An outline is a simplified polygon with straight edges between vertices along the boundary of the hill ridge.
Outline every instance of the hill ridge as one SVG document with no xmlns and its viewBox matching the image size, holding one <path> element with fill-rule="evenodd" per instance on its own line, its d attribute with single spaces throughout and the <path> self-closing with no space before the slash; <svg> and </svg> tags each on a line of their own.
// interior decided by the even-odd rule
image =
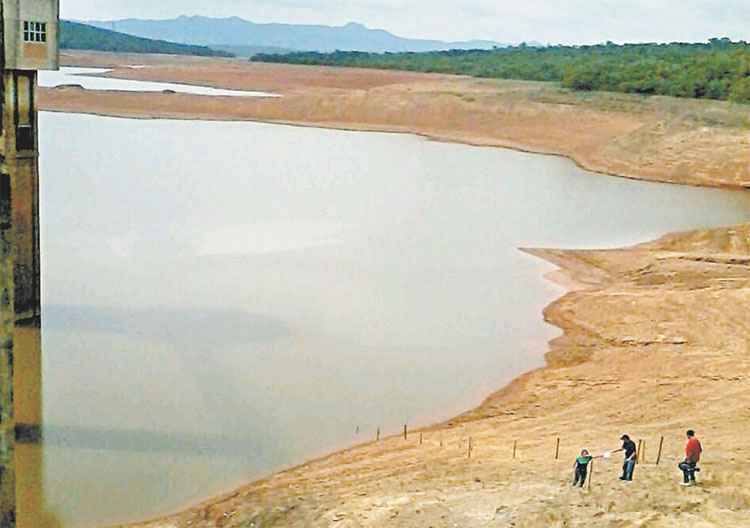
<svg viewBox="0 0 750 528">
<path fill-rule="evenodd" d="M 101 20 L 79 21 L 89 25 L 145 38 L 157 38 L 180 43 L 208 46 L 272 47 L 298 51 L 327 51 L 344 50 L 378 52 L 412 52 L 457 49 L 489 49 L 507 46 L 502 43 L 488 40 L 448 41 L 400 37 L 384 29 L 371 28 L 361 23 L 352 21 L 340 26 L 325 25 L 278 23 L 258 23 L 238 17 L 215 18 L 196 15 L 182 15 L 171 19 L 146 19 L 130 18 L 115 20 Z"/>
</svg>

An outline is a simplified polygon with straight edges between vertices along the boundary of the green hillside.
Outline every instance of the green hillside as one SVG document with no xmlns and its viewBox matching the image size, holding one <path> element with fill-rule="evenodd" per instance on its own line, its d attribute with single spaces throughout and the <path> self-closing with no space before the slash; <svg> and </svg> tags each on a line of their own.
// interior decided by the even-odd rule
<svg viewBox="0 0 750 528">
<path fill-rule="evenodd" d="M 153 40 L 129 35 L 74 22 L 66 21 L 61 21 L 60 45 L 62 49 L 103 51 L 114 52 L 145 53 L 170 54 L 204 56 L 231 57 L 233 54 L 220 50 L 211 49 L 207 47 L 181 44 L 159 40 Z"/>
<path fill-rule="evenodd" d="M 611 43 L 593 46 L 567 46 L 533 47 L 525 46 L 488 50 L 460 50 L 424 53 L 390 53 L 384 54 L 349 52 L 321 53 L 301 52 L 285 55 L 256 55 L 252 60 L 256 61 L 405 70 L 466 75 L 489 78 L 560 82 L 564 87 L 581 91 L 599 90 L 650 95 L 665 95 L 678 97 L 701 98 L 750 102 L 750 44 L 722 38 L 703 43 L 641 44 L 618 45 Z"/>
</svg>

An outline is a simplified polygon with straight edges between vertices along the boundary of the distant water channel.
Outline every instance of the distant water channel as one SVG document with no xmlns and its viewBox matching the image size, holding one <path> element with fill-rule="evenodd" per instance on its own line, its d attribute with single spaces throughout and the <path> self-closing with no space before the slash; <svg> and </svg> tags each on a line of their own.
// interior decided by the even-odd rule
<svg viewBox="0 0 750 528">
<path fill-rule="evenodd" d="M 40 86 L 50 88 L 67 85 L 78 85 L 88 90 L 121 91 L 152 92 L 160 92 L 169 91 L 188 94 L 210 96 L 247 97 L 279 97 L 279 95 L 257 91 L 232 90 L 196 85 L 173 83 L 142 81 L 138 81 L 102 76 L 112 70 L 101 68 L 62 67 L 59 71 L 41 71 L 38 80 Z M 141 68 L 136 66 L 132 68 Z"/>
<path fill-rule="evenodd" d="M 48 513 L 65 527 L 94 526 L 163 514 L 315 455 L 374 437 L 377 426 L 388 432 L 447 418 L 474 405 L 521 372 L 542 365 L 547 340 L 559 333 L 542 322 L 542 309 L 562 292 L 541 277 L 551 267 L 516 250 L 520 246 L 607 247 L 644 241 L 677 230 L 733 224 L 750 219 L 750 194 L 638 182 L 586 173 L 567 160 L 496 149 L 438 143 L 407 135 L 345 132 L 248 123 L 148 121 L 42 113 L 41 124 L 44 297 L 43 348 L 45 443 L 42 456 L 29 458 L 41 465 Z"/>
</svg>

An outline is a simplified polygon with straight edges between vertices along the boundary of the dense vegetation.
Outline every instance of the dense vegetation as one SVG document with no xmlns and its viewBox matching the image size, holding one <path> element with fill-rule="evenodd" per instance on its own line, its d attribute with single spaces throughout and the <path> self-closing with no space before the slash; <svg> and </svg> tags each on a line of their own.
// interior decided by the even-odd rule
<svg viewBox="0 0 750 528">
<path fill-rule="evenodd" d="M 165 41 L 142 38 L 69 21 L 61 21 L 60 47 L 63 49 L 90 50 L 116 52 L 143 53 L 152 53 L 227 57 L 233 55 L 224 51 L 211 49 L 207 47 L 179 44 Z"/>
<path fill-rule="evenodd" d="M 229 53 L 238 58 L 251 58 L 259 54 L 281 54 L 292 53 L 294 50 L 286 48 L 282 48 L 270 46 L 264 46 L 260 47 L 256 46 L 222 45 L 216 45 L 210 44 L 211 49 L 223 51 Z"/>
<path fill-rule="evenodd" d="M 750 44 L 723 39 L 712 39 L 707 43 L 638 44 L 617 45 L 612 43 L 592 46 L 511 47 L 488 50 L 453 51 L 420 53 L 391 53 L 381 54 L 354 52 L 317 53 L 301 52 L 284 55 L 258 55 L 251 60 L 257 61 L 390 69 L 470 75 L 476 77 L 561 82 L 564 87 L 584 91 L 599 90 L 641 94 L 728 100 L 750 103 Z"/>
</svg>

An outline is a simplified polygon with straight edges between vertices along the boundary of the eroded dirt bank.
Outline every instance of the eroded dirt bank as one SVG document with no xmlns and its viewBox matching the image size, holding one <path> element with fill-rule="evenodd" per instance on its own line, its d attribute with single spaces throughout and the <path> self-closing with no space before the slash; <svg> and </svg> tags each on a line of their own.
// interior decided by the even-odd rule
<svg viewBox="0 0 750 528">
<path fill-rule="evenodd" d="M 547 83 L 483 80 L 452 76 L 366 70 L 249 63 L 235 60 L 74 52 L 63 55 L 65 65 L 114 67 L 113 76 L 142 80 L 188 83 L 235 89 L 270 91 L 285 96 L 279 99 L 208 97 L 168 93 L 89 92 L 73 87 L 40 90 L 39 99 L 41 109 L 132 117 L 268 121 L 336 128 L 419 133 L 437 139 L 483 145 L 502 146 L 567 156 L 588 169 L 633 178 L 700 185 L 750 187 L 750 106 L 716 102 L 655 97 L 647 99 L 619 94 L 574 94 Z"/>
<path fill-rule="evenodd" d="M 547 367 L 527 374 L 488 399 L 482 406 L 447 423 L 422 430 L 409 435 L 360 446 L 279 474 L 174 517 L 142 525 L 149 528 L 200 527 L 289 527 L 338 526 L 357 527 L 592 526 L 623 527 L 744 527 L 750 525 L 750 489 L 747 466 L 750 447 L 750 397 L 748 341 L 750 333 L 750 226 L 666 236 L 657 242 L 626 249 L 601 251 L 530 251 L 561 266 L 567 281 L 576 287 L 546 310 L 546 318 L 565 330 L 565 335 L 552 343 Z M 597 452 L 616 447 L 623 431 L 646 442 L 645 461 L 636 470 L 636 483 L 624 484 L 617 479 L 621 459 L 596 463 L 591 491 L 570 489 L 571 463 L 578 450 L 585 446 Z M 698 488 L 681 488 L 676 464 L 684 444 L 684 429 L 696 428 L 707 450 Z M 660 436 L 666 437 L 660 466 L 655 463 Z M 560 461 L 554 459 L 556 437 L 561 437 Z M 467 458 L 469 437 L 474 447 L 471 459 Z M 513 441 L 517 441 L 517 459 L 512 459 Z"/>
</svg>

